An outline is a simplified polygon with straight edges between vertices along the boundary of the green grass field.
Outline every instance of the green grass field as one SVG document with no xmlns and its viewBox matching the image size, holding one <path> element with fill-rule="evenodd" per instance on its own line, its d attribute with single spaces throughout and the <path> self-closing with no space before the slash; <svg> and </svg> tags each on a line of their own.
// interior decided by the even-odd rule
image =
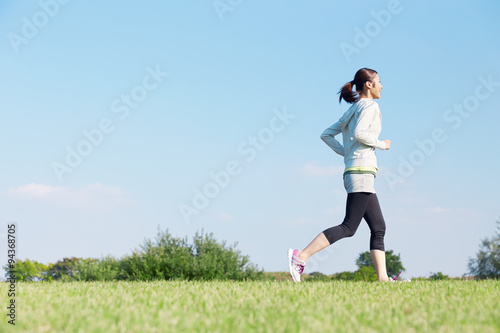
<svg viewBox="0 0 500 333">
<path fill-rule="evenodd" d="M 288 281 L 240 282 L 203 282 L 169 281 L 142 283 L 138 282 L 54 283 L 17 283 L 16 327 L 7 324 L 7 283 L 0 284 L 3 313 L 0 331 L 33 332 L 400 332 L 500 332 L 500 281 L 448 281 L 418 281 L 406 283 L 375 283 L 342 281 L 293 283 Z"/>
</svg>

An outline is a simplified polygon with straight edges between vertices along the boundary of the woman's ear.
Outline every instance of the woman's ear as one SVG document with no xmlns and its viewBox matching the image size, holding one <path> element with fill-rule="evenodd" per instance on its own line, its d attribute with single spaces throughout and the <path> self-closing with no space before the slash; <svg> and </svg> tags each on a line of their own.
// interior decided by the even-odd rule
<svg viewBox="0 0 500 333">
<path fill-rule="evenodd" d="M 371 89 L 373 86 L 372 82 L 368 81 L 367 82 L 366 80 L 365 85 L 367 89 Z"/>
</svg>

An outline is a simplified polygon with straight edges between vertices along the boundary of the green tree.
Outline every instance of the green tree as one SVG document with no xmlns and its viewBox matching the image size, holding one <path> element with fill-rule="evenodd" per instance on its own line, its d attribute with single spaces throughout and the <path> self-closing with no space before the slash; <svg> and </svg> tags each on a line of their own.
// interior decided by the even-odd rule
<svg viewBox="0 0 500 333">
<path fill-rule="evenodd" d="M 388 274 L 391 277 L 396 276 L 399 272 L 406 271 L 401 261 L 400 254 L 396 255 L 394 253 L 391 249 L 385 252 L 386 260 L 386 266 Z M 362 267 L 374 267 L 374 265 L 369 251 L 361 253 L 358 257 L 355 264 L 358 266 L 358 269 Z"/>
<path fill-rule="evenodd" d="M 482 240 L 480 245 L 479 250 L 476 254 L 476 258 L 469 259 L 468 267 L 470 274 L 474 275 L 477 278 L 482 279 L 491 278 L 496 279 L 500 278 L 500 220 L 496 221 L 497 227 L 497 231 L 490 239 L 486 238 Z"/>
<path fill-rule="evenodd" d="M 62 261 L 60 260 L 53 264 L 49 264 L 47 272 L 47 281 L 74 278 L 75 269 L 78 265 L 80 261 L 80 258 L 73 257 L 69 258 L 65 257 Z"/>
<path fill-rule="evenodd" d="M 378 281 L 378 278 L 376 274 L 375 268 L 372 266 L 360 266 L 358 270 L 354 272 L 354 280 L 359 281 L 372 281 L 370 282 Z"/>
<path fill-rule="evenodd" d="M 17 281 L 29 282 L 38 281 L 44 280 L 46 278 L 46 274 L 48 267 L 45 265 L 36 261 L 32 261 L 28 259 L 24 260 L 17 260 L 14 266 L 14 275 Z M 3 267 L 7 273 L 6 273 L 5 277 L 9 277 L 10 270 L 8 265 L 3 266 Z"/>
</svg>

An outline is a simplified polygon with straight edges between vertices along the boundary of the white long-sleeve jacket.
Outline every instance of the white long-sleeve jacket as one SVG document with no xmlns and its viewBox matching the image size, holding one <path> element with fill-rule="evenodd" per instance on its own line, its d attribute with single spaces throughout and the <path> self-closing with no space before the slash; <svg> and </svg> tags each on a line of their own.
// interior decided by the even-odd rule
<svg viewBox="0 0 500 333">
<path fill-rule="evenodd" d="M 382 128 L 382 122 L 380 110 L 378 105 L 373 99 L 361 98 L 358 102 L 354 103 L 335 124 L 325 130 L 321 135 L 321 139 L 333 150 L 338 154 L 344 157 L 345 168 L 356 166 L 373 167 L 378 168 L 375 148 L 382 149 L 386 149 L 385 141 L 377 140 Z M 342 132 L 343 141 L 343 145 L 334 137 Z"/>
</svg>

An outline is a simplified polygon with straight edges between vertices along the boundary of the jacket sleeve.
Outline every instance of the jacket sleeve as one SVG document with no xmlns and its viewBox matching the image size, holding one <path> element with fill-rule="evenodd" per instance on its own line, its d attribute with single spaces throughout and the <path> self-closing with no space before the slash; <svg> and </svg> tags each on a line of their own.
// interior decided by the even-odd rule
<svg viewBox="0 0 500 333">
<path fill-rule="evenodd" d="M 355 131 L 354 135 L 356 140 L 365 145 L 380 149 L 386 149 L 386 143 L 378 139 L 369 129 L 376 119 L 376 117 L 380 117 L 380 112 L 376 106 L 371 106 L 361 111 L 357 120 L 356 125 Z"/>
<path fill-rule="evenodd" d="M 339 121 L 330 127 L 325 130 L 321 135 L 321 139 L 334 151 L 338 154 L 342 156 L 345 156 L 345 151 L 343 145 L 334 137 L 340 133 L 341 133 L 341 129 L 339 125 Z"/>
</svg>

